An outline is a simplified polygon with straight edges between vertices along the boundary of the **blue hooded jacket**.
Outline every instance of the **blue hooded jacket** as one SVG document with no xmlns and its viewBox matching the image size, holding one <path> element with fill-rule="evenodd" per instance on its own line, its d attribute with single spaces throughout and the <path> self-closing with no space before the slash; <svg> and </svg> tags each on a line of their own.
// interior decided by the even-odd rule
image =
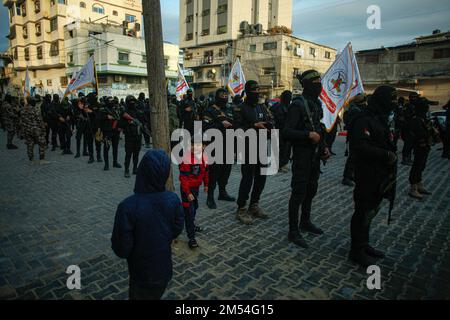
<svg viewBox="0 0 450 320">
<path fill-rule="evenodd" d="M 117 208 L 111 241 L 113 250 L 118 257 L 127 259 L 129 269 L 130 279 L 144 286 L 166 286 L 172 276 L 171 242 L 182 232 L 184 221 L 184 214 L 179 197 L 175 193 L 166 191 L 165 184 L 169 176 L 170 168 L 170 160 L 163 150 L 150 150 L 144 156 L 139 165 L 137 173 L 134 194 L 121 202 Z"/>
</svg>

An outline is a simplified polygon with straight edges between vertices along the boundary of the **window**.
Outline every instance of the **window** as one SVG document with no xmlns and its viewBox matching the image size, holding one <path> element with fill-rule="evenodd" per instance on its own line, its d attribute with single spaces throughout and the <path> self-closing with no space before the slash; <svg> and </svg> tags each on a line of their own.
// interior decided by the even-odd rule
<svg viewBox="0 0 450 320">
<path fill-rule="evenodd" d="M 59 53 L 59 42 L 57 41 L 53 41 L 50 46 L 50 56 L 57 56 Z"/>
<path fill-rule="evenodd" d="M 193 17 L 195 16 L 192 15 L 190 15 L 186 17 L 186 23 L 189 23 L 193 21 Z"/>
<path fill-rule="evenodd" d="M 433 53 L 433 59 L 441 59 L 450 58 L 450 48 L 443 48 L 441 49 L 435 49 Z"/>
<path fill-rule="evenodd" d="M 67 87 L 68 83 L 68 80 L 66 76 L 62 76 L 64 77 L 60 77 L 60 83 L 62 87 Z"/>
<path fill-rule="evenodd" d="M 136 21 L 136 17 L 133 15 L 125 14 L 125 21 L 132 23 L 134 23 Z"/>
<path fill-rule="evenodd" d="M 209 51 L 205 51 L 204 54 L 204 64 L 211 64 L 213 63 L 213 59 L 214 51 L 210 50 Z"/>
<path fill-rule="evenodd" d="M 26 39 L 28 38 L 28 30 L 26 26 L 24 26 L 23 29 L 23 38 Z"/>
<path fill-rule="evenodd" d="M 101 6 L 97 4 L 95 4 L 92 6 L 92 10 L 94 13 L 103 14 L 104 14 L 104 8 Z"/>
<path fill-rule="evenodd" d="M 52 86 L 52 80 L 51 79 L 47 79 L 47 86 Z"/>
<path fill-rule="evenodd" d="M 26 3 L 25 3 L 21 5 L 22 16 L 25 17 L 27 13 L 26 10 Z"/>
<path fill-rule="evenodd" d="M 210 15 L 210 9 L 207 9 L 202 11 L 202 16 L 206 16 Z"/>
<path fill-rule="evenodd" d="M 218 56 L 220 57 L 224 57 L 224 50 L 225 49 L 221 48 L 219 50 Z"/>
<path fill-rule="evenodd" d="M 315 58 L 316 54 L 316 49 L 314 48 L 310 48 L 310 55 L 314 56 Z"/>
<path fill-rule="evenodd" d="M 99 76 L 98 78 L 98 82 L 104 84 L 105 84 L 109 81 L 107 81 L 107 77 L 105 76 Z"/>
<path fill-rule="evenodd" d="M 58 3 L 61 4 L 66 5 L 66 0 L 58 0 Z"/>
<path fill-rule="evenodd" d="M 205 36 L 210 35 L 210 29 L 208 28 L 203 30 L 202 31 L 201 36 Z"/>
<path fill-rule="evenodd" d="M 199 79 L 203 79 L 203 72 L 204 71 L 200 70 L 196 72 L 196 78 Z"/>
<path fill-rule="evenodd" d="M 11 26 L 10 29 L 9 39 L 11 40 L 15 38 L 16 36 L 16 31 L 15 26 Z"/>
<path fill-rule="evenodd" d="M 118 54 L 118 58 L 119 62 L 129 62 L 129 53 L 127 52 L 119 52 Z"/>
<path fill-rule="evenodd" d="M 415 59 L 415 52 L 400 52 L 402 53 L 398 53 L 398 60 L 399 62 L 404 61 L 414 61 Z"/>
<path fill-rule="evenodd" d="M 227 12 L 227 4 L 223 4 L 218 6 L 217 14 L 221 14 Z"/>
<path fill-rule="evenodd" d="M 72 64 L 74 63 L 73 54 L 74 53 L 69 53 L 67 56 L 67 58 L 68 64 Z"/>
<path fill-rule="evenodd" d="M 300 72 L 299 68 L 294 68 L 293 71 L 293 77 L 295 78 L 302 73 Z"/>
<path fill-rule="evenodd" d="M 37 23 L 35 24 L 36 36 L 40 36 L 41 34 L 41 23 Z"/>
<path fill-rule="evenodd" d="M 272 75 L 276 74 L 276 72 L 275 67 L 268 67 L 266 68 L 262 68 L 262 75 Z"/>
<path fill-rule="evenodd" d="M 369 54 L 371 55 L 366 55 L 365 58 L 365 63 L 379 63 L 379 55 L 377 54 Z"/>
<path fill-rule="evenodd" d="M 115 10 L 114 9 L 112 14 L 115 16 L 118 16 L 118 12 Z"/>
<path fill-rule="evenodd" d="M 57 30 L 58 26 L 58 21 L 57 17 L 53 17 L 55 18 L 50 19 L 50 31 L 52 32 Z"/>
<path fill-rule="evenodd" d="M 37 46 L 37 59 L 42 59 L 43 57 L 43 50 L 42 46 Z"/>
<path fill-rule="evenodd" d="M 256 44 L 253 44 L 249 46 L 249 51 L 252 52 L 256 52 Z"/>
<path fill-rule="evenodd" d="M 18 48 L 16 48 L 18 47 L 14 48 L 14 59 L 17 60 L 18 58 Z"/>
<path fill-rule="evenodd" d="M 331 52 L 327 51 L 325 53 L 325 58 L 327 59 L 331 59 Z"/>
<path fill-rule="evenodd" d="M 147 61 L 147 57 L 144 53 L 142 56 L 142 58 L 141 62 L 146 63 Z"/>
<path fill-rule="evenodd" d="M 36 0 L 35 3 L 35 13 L 39 13 L 40 11 L 40 0 Z"/>
<path fill-rule="evenodd" d="M 84 2 L 80 2 L 80 8 L 86 8 L 86 3 Z"/>
<path fill-rule="evenodd" d="M 270 42 L 268 43 L 264 43 L 263 46 L 263 50 L 270 50 L 277 49 L 277 42 Z"/>
<path fill-rule="evenodd" d="M 69 37 L 72 38 L 74 37 L 73 30 L 71 30 L 67 33 L 69 33 Z"/>
<path fill-rule="evenodd" d="M 193 39 L 193 33 L 190 33 L 186 34 L 186 41 L 189 41 Z"/>
<path fill-rule="evenodd" d="M 164 65 L 166 69 L 168 68 L 169 64 L 168 65 L 169 58 L 168 57 L 164 57 Z"/>
<path fill-rule="evenodd" d="M 21 8 L 22 7 L 16 4 L 16 15 L 19 16 L 22 14 Z"/>
<path fill-rule="evenodd" d="M 30 59 L 29 52 L 29 48 L 25 48 L 24 51 L 25 60 L 29 61 L 28 60 Z"/>
<path fill-rule="evenodd" d="M 223 26 L 219 26 L 218 29 L 217 34 L 222 34 L 227 33 L 227 26 L 225 25 Z"/>
</svg>

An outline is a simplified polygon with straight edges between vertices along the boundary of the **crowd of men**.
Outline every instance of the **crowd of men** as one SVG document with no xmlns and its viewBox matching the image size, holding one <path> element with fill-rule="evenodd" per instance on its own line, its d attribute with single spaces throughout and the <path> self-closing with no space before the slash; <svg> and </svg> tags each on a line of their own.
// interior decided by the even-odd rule
<svg viewBox="0 0 450 320">
<path fill-rule="evenodd" d="M 347 136 L 347 159 L 344 170 L 342 184 L 354 187 L 355 210 L 351 223 L 351 243 L 350 258 L 357 263 L 366 266 L 385 255 L 369 245 L 370 224 L 377 213 L 384 198 L 392 199 L 395 189 L 397 165 L 397 143 L 400 137 L 404 142 L 402 153 L 402 164 L 411 166 L 409 196 L 420 199 L 429 194 L 422 182 L 422 176 L 430 149 L 439 136 L 444 145 L 442 157 L 450 159 L 449 103 L 446 108 L 447 119 L 444 125 L 433 123 L 429 116 L 429 109 L 432 102 L 416 94 L 410 94 L 408 101 L 398 95 L 397 90 L 390 86 L 379 86 L 370 97 L 362 93 L 352 100 L 343 117 Z M 298 77 L 303 89 L 302 95 L 295 96 L 289 91 L 282 92 L 279 102 L 271 106 L 262 96 L 257 81 L 249 80 L 245 86 L 245 98 L 236 95 L 230 104 L 228 91 L 221 88 L 211 97 L 194 98 L 192 89 L 178 102 L 175 96 L 168 96 L 170 133 L 179 128 L 184 128 L 194 135 L 194 121 L 202 121 L 204 131 L 213 127 L 224 133 L 228 129 L 264 131 L 276 128 L 280 130 L 280 173 L 288 173 L 288 164 L 292 161 L 292 179 L 288 213 L 289 221 L 288 241 L 304 248 L 309 247 L 300 233 L 307 232 L 317 235 L 323 234 L 322 230 L 312 222 L 312 202 L 317 193 L 322 163 L 326 163 L 332 154 L 331 148 L 337 129 L 327 132 L 322 122 L 323 113 L 319 96 L 322 90 L 321 77 L 316 70 L 308 70 Z M 89 157 L 88 163 L 104 162 L 104 170 L 110 170 L 110 150 L 112 149 L 112 167 L 121 168 L 118 158 L 118 147 L 121 134 L 125 137 L 125 177 L 136 174 L 140 150 L 150 145 L 150 104 L 142 92 L 137 99 L 130 95 L 123 101 L 113 97 L 98 98 L 94 92 L 85 96 L 80 93 L 76 99 L 61 98 L 57 95 L 36 96 L 28 98 L 24 106 L 10 95 L 4 96 L 1 112 L 2 126 L 7 133 L 7 149 L 16 149 L 13 140 L 16 134 L 25 140 L 29 159 L 34 160 L 33 150 L 35 144 L 39 145 L 40 162 L 45 163 L 46 147 L 55 152 L 59 147 L 64 155 L 72 155 L 71 135 L 75 132 L 75 159 L 84 156 Z M 220 200 L 237 202 L 236 218 L 241 222 L 250 226 L 258 218 L 265 219 L 269 216 L 258 204 L 266 182 L 266 176 L 260 173 L 264 165 L 259 159 L 255 165 L 246 160 L 241 166 L 241 178 L 237 200 L 226 189 L 231 172 L 231 164 L 214 164 L 209 167 L 207 206 L 211 209 L 217 208 L 214 192 L 218 185 Z"/>
</svg>

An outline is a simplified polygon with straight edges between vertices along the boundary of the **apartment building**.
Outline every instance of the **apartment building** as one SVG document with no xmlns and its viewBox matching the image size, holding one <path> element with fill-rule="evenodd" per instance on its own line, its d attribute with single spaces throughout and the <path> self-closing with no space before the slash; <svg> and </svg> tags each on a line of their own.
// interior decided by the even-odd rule
<svg viewBox="0 0 450 320">
<path fill-rule="evenodd" d="M 81 69 L 92 55 L 96 64 L 99 86 L 99 96 L 116 96 L 123 99 L 129 94 L 137 96 L 141 92 L 148 93 L 148 86 L 145 41 L 141 38 L 123 34 L 123 28 L 105 23 L 92 23 L 83 22 L 76 24 L 70 24 L 64 27 L 66 54 L 66 77 L 70 79 L 74 73 Z M 164 42 L 165 71 L 168 87 L 174 93 L 178 76 L 178 66 L 180 53 L 178 45 Z"/>
<path fill-rule="evenodd" d="M 450 97 L 450 31 L 444 32 L 436 30 L 430 35 L 418 37 L 411 43 L 390 47 L 383 47 L 374 49 L 359 51 L 356 55 L 361 75 L 365 88 L 368 92 L 372 92 L 376 87 L 382 84 L 389 84 L 395 86 L 399 91 L 402 96 L 407 96 L 412 92 L 416 92 L 421 94 L 432 100 L 439 101 L 440 106 L 446 104 Z"/>
<path fill-rule="evenodd" d="M 232 0 L 180 0 L 180 46 L 185 52 L 184 60 L 185 67 L 193 70 L 193 86 L 197 94 L 206 94 L 225 84 L 233 59 L 233 42 L 237 40 L 244 35 L 262 35 L 276 27 L 284 26 L 288 31 L 292 26 L 292 0 L 248 0 L 244 1 Z"/>
<path fill-rule="evenodd" d="M 25 77 L 25 69 L 29 68 L 31 81 L 31 85 L 36 87 L 39 91 L 57 93 L 67 85 L 66 68 L 66 48 L 64 44 L 64 26 L 71 23 L 79 23 L 84 21 L 97 22 L 105 22 L 119 26 L 123 26 L 127 34 L 138 37 L 140 34 L 141 24 L 140 20 L 142 11 L 141 0 L 85 0 L 81 1 L 69 0 L 3 0 L 3 5 L 7 7 L 9 12 L 10 33 L 8 37 L 10 44 L 8 53 L 12 58 L 12 67 L 14 71 L 14 76 L 11 80 L 12 87 L 16 88 L 21 87 Z"/>
</svg>

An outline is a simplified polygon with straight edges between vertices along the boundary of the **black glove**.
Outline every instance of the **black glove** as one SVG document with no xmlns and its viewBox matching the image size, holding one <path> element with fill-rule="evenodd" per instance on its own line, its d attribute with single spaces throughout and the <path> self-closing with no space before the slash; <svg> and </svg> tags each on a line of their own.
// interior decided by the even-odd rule
<svg viewBox="0 0 450 320">
<path fill-rule="evenodd" d="M 395 164 L 396 163 L 398 158 L 396 154 L 396 153 L 389 151 L 388 152 L 388 164 L 391 165 Z"/>
</svg>

